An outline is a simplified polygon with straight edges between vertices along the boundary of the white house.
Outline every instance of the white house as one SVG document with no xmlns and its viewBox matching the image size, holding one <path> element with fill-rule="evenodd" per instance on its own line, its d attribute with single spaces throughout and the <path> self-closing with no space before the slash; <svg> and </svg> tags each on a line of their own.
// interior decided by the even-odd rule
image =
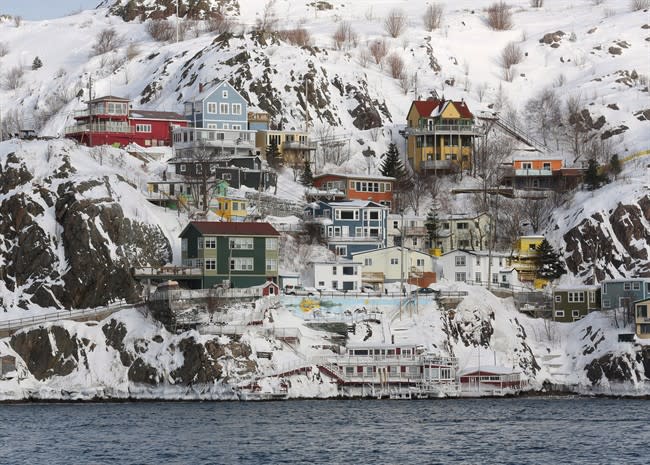
<svg viewBox="0 0 650 465">
<path fill-rule="evenodd" d="M 402 278 L 402 271 L 404 281 L 415 280 L 436 271 L 436 258 L 428 254 L 407 248 L 395 247 L 390 247 L 370 251 L 362 252 L 353 254 L 353 259 L 363 264 L 363 269 L 362 278 L 364 283 L 373 284 L 388 282 L 399 282 Z M 404 266 L 401 265 L 403 259 Z"/>
<path fill-rule="evenodd" d="M 488 279 L 494 284 L 498 284 L 505 287 L 510 287 L 516 279 L 516 274 L 511 268 L 507 267 L 507 259 L 510 255 L 506 252 L 488 251 L 474 251 L 457 249 L 443 254 L 439 259 L 442 270 L 443 277 L 450 281 L 467 282 L 475 282 L 479 283 L 488 281 Z"/>
<path fill-rule="evenodd" d="M 426 217 L 413 215 L 405 215 L 393 214 L 389 214 L 387 225 L 387 247 L 401 246 L 402 233 L 403 228 L 404 247 L 422 251 L 427 251 L 428 246 L 427 242 L 428 236 L 427 230 L 425 225 Z"/>
<path fill-rule="evenodd" d="M 362 267 L 360 262 L 342 258 L 334 261 L 326 261 L 310 262 L 304 271 L 302 277 L 303 284 L 307 287 L 313 287 L 319 290 L 348 290 L 359 291 L 361 288 Z"/>
<path fill-rule="evenodd" d="M 484 250 L 487 248 L 490 226 L 490 218 L 485 212 L 478 215 L 457 214 L 445 216 L 441 216 L 438 221 L 438 237 L 435 246 L 445 252 L 449 252 L 456 249 L 479 250 Z"/>
</svg>

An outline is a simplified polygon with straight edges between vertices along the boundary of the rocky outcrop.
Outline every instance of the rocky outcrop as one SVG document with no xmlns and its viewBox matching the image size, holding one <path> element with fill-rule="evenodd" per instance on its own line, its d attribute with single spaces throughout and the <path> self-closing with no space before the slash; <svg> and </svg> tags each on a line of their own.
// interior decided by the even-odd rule
<svg viewBox="0 0 650 465">
<path fill-rule="evenodd" d="M 103 3 L 111 6 L 109 10 L 111 14 L 121 17 L 125 21 L 132 21 L 137 20 L 144 21 L 148 19 L 164 19 L 176 14 L 177 0 L 159 0 L 152 2 L 145 0 L 111 0 Z M 204 19 L 209 18 L 217 12 L 222 12 L 228 14 L 239 14 L 239 0 L 181 0 L 179 4 L 179 16 L 183 18 L 192 19 Z"/>
<path fill-rule="evenodd" d="M 650 220 L 650 196 L 641 197 L 637 205 L 627 205 L 619 204 L 611 213 L 599 212 L 584 220 L 564 234 L 565 250 L 565 259 L 568 269 L 588 283 L 626 276 L 650 276 L 650 258 L 646 247 L 650 244 L 650 230 L 646 227 Z"/>
<path fill-rule="evenodd" d="M 56 376 L 67 376 L 77 368 L 79 360 L 77 339 L 71 336 L 67 330 L 57 325 L 50 328 L 40 328 L 25 332 L 21 332 L 13 336 L 10 341 L 11 346 L 25 362 L 29 371 L 36 379 L 41 381 Z"/>
<path fill-rule="evenodd" d="M 124 182 L 118 177 L 70 181 L 66 179 L 74 171 L 67 157 L 54 157 L 61 161 L 54 170 L 54 177 L 34 181 L 29 169 L 16 153 L 10 153 L 0 165 L 0 190 L 5 194 L 0 204 L 0 262 L 5 265 L 0 276 L 8 290 L 15 293 L 15 301 L 22 309 L 34 304 L 44 307 L 74 308 L 99 306 L 116 299 L 136 300 L 137 296 L 137 285 L 130 273 L 131 267 L 162 264 L 171 260 L 171 246 L 159 227 L 139 222 L 126 217 L 119 202 L 114 195 L 114 184 Z M 105 197 L 97 196 L 93 192 L 106 191 Z"/>
<path fill-rule="evenodd" d="M 183 354 L 184 362 L 182 366 L 172 372 L 171 375 L 177 383 L 187 384 L 185 385 L 200 383 L 211 383 L 221 378 L 222 372 L 222 366 L 216 361 L 225 354 L 224 348 L 215 341 L 211 341 L 203 345 L 196 342 L 194 338 L 186 338 L 181 341 L 178 347 Z"/>
<path fill-rule="evenodd" d="M 627 383 L 631 382 L 636 383 L 645 379 L 645 374 L 637 368 L 643 365 L 643 355 L 640 351 L 637 355 L 626 353 L 619 355 L 610 353 L 592 361 L 585 367 L 586 375 L 589 380 L 594 386 L 601 385 L 605 382 L 614 383 Z"/>
</svg>

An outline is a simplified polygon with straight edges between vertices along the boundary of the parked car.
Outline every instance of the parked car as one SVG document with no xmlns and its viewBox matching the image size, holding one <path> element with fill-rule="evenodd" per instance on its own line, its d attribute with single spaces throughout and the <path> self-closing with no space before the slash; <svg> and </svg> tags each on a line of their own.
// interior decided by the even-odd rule
<svg viewBox="0 0 650 465">
<path fill-rule="evenodd" d="M 302 286 L 296 285 L 289 284 L 285 285 L 284 290 L 285 295 L 296 295 L 298 291 L 299 291 L 303 290 Z"/>
<path fill-rule="evenodd" d="M 415 291 L 411 291 L 413 295 L 417 294 L 422 295 L 429 295 L 438 294 L 440 291 L 428 287 L 426 288 L 420 288 Z"/>
</svg>

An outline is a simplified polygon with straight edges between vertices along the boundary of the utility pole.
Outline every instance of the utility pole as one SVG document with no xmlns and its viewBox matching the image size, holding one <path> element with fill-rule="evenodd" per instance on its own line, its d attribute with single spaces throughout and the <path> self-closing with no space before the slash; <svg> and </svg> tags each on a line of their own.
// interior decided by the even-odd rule
<svg viewBox="0 0 650 465">
<path fill-rule="evenodd" d="M 402 208 L 400 211 L 401 216 L 400 239 L 400 265 L 401 269 L 400 280 L 400 289 L 399 293 L 400 297 L 399 307 L 400 321 L 402 318 L 402 298 L 405 290 L 404 283 L 404 213 Z"/>
<path fill-rule="evenodd" d="M 179 41 L 179 29 L 180 25 L 179 8 L 179 4 L 180 0 L 176 0 L 176 43 L 180 42 Z"/>
<path fill-rule="evenodd" d="M 89 88 L 88 111 L 89 116 L 88 123 L 89 133 L 88 142 L 90 147 L 92 147 L 92 102 L 91 104 L 92 98 L 92 75 L 89 75 Z"/>
</svg>

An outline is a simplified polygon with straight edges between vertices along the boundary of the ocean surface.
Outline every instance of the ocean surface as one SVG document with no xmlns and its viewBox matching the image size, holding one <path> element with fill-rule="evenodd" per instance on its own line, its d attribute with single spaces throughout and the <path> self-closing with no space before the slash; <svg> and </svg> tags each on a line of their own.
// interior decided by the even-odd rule
<svg viewBox="0 0 650 465">
<path fill-rule="evenodd" d="M 163 403 L 0 404 L 0 464 L 476 464 L 648 464 L 650 440 L 650 402 L 645 400 L 590 398 L 518 398 L 510 399 L 380 401 L 374 400 L 329 400 L 316 401 Z"/>
</svg>

